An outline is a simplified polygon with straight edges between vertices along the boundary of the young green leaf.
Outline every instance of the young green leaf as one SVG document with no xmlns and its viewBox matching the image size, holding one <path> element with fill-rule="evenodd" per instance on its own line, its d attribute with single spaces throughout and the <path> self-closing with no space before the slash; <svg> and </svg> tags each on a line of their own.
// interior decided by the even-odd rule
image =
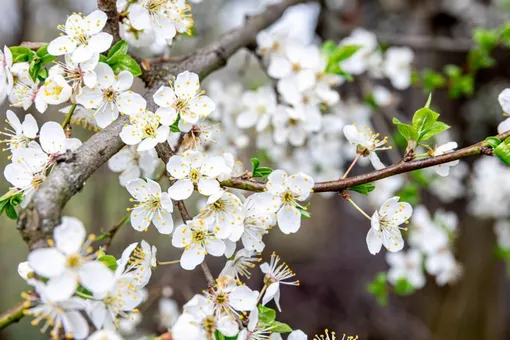
<svg viewBox="0 0 510 340">
<path fill-rule="evenodd" d="M 405 279 L 398 279 L 394 287 L 396 295 L 400 295 L 403 296 L 412 294 L 415 290 L 415 288 Z"/>
<path fill-rule="evenodd" d="M 115 257 L 111 255 L 104 255 L 100 257 L 97 260 L 105 264 L 110 270 L 114 271 L 116 270 L 118 266 L 117 261 Z"/>
<path fill-rule="evenodd" d="M 393 124 L 397 125 L 398 130 L 401 135 L 407 140 L 405 141 L 413 140 L 417 140 L 418 138 L 418 134 L 415 128 L 412 126 L 408 124 L 403 123 L 396 118 L 394 116 L 393 120 Z"/>
<path fill-rule="evenodd" d="M 388 290 L 386 282 L 387 281 L 386 272 L 380 272 L 373 281 L 368 284 L 367 288 L 368 292 L 376 297 L 378 304 L 382 306 L 387 305 L 388 301 Z"/>
<path fill-rule="evenodd" d="M 436 121 L 432 126 L 421 134 L 419 138 L 419 141 L 424 141 L 428 140 L 435 135 L 440 133 L 449 129 L 451 127 L 447 124 L 439 121 Z"/>
<path fill-rule="evenodd" d="M 18 215 L 16 210 L 14 206 L 13 206 L 10 202 L 5 205 L 5 212 L 7 217 L 13 220 L 17 220 L 18 219 Z"/>
<path fill-rule="evenodd" d="M 259 321 L 264 324 L 270 324 L 275 321 L 276 317 L 276 312 L 275 310 L 268 307 L 264 306 L 260 303 L 258 306 L 259 317 Z"/>
<path fill-rule="evenodd" d="M 499 159 L 505 163 L 505 164 L 510 165 L 510 141 L 507 139 L 502 143 L 497 146 L 494 150 L 494 155 L 496 155 Z"/>
<path fill-rule="evenodd" d="M 127 54 L 128 50 L 128 44 L 126 41 L 122 40 L 121 40 L 115 44 L 110 50 L 108 53 L 108 58 L 110 58 L 117 55 L 123 55 Z"/>
<path fill-rule="evenodd" d="M 276 321 L 275 321 L 271 323 L 271 332 L 274 333 L 288 333 L 292 332 L 292 328 L 288 325 L 287 324 Z"/>
<path fill-rule="evenodd" d="M 9 48 L 12 54 L 14 64 L 15 63 L 24 62 L 28 62 L 33 60 L 35 57 L 35 52 L 26 47 L 20 46 L 14 46 Z"/>
<path fill-rule="evenodd" d="M 374 185 L 371 183 L 364 183 L 366 184 L 362 184 L 354 186 L 346 189 L 349 190 L 354 191 L 364 195 L 368 195 L 369 193 L 375 189 L 375 185 Z"/>
<path fill-rule="evenodd" d="M 134 59 L 129 56 L 125 54 L 117 54 L 107 59 L 107 64 L 111 67 L 115 74 L 118 74 L 123 71 L 128 71 L 133 74 L 134 77 L 138 77 L 142 74 L 142 70 L 138 64 Z"/>
<path fill-rule="evenodd" d="M 296 206 L 296 207 L 300 213 L 302 217 L 302 218 L 307 219 L 311 218 L 311 214 L 308 212 L 306 208 L 299 205 Z"/>
<path fill-rule="evenodd" d="M 483 141 L 486 143 L 494 149 L 495 148 L 500 144 L 503 142 L 498 138 L 494 137 L 488 137 Z"/>
<path fill-rule="evenodd" d="M 343 45 L 345 46 L 340 46 L 334 51 L 330 57 L 330 60 L 337 63 L 348 59 L 354 55 L 362 46 L 360 45 Z"/>
</svg>

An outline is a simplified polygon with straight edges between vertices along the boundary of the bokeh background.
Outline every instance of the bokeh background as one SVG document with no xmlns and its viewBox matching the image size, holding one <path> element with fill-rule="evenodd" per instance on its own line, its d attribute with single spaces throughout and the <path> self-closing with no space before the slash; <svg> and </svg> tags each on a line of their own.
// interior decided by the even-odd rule
<svg viewBox="0 0 510 340">
<path fill-rule="evenodd" d="M 306 220 L 299 233 L 285 236 L 276 228 L 266 239 L 265 260 L 274 249 L 287 261 L 301 282 L 301 287 L 283 287 L 281 303 L 283 310 L 278 319 L 313 336 L 325 328 L 334 329 L 338 333 L 357 334 L 360 339 L 494 339 L 510 339 L 510 291 L 505 264 L 494 255 L 496 240 L 491 219 L 480 219 L 468 213 L 469 190 L 465 190 L 461 197 L 446 204 L 426 190 L 420 194 L 421 201 L 432 211 L 440 207 L 457 213 L 459 220 L 459 237 L 456 242 L 455 255 L 464 267 L 463 277 L 454 285 L 438 287 L 431 276 L 425 288 L 408 297 L 391 297 L 388 307 L 380 307 L 365 288 L 377 273 L 388 269 L 383 255 L 371 256 L 366 249 L 365 238 L 368 227 L 367 222 L 338 196 L 314 197 L 311 207 L 312 220 Z M 363 27 L 377 32 L 386 44 L 409 42 L 416 52 L 414 67 L 419 68 L 441 69 L 446 63 L 463 64 L 470 44 L 471 31 L 475 26 L 496 27 L 510 17 L 510 4 L 503 0 L 326 0 L 328 10 L 320 14 L 316 28 L 313 20 L 295 21 L 295 29 L 304 34 L 316 33 L 323 39 L 340 40 L 356 27 Z M 452 135 L 459 145 L 468 145 L 490 134 L 495 134 L 497 124 L 502 120 L 501 111 L 496 99 L 499 92 L 510 84 L 510 53 L 506 50 L 496 50 L 495 57 L 499 66 L 479 73 L 476 79 L 476 94 L 470 99 L 449 100 L 447 90 L 434 93 L 434 105 L 445 121 L 454 127 Z M 87 13 L 97 8 L 94 0 L 0 0 L 0 45 L 16 45 L 23 41 L 49 41 L 57 35 L 56 27 L 72 11 Z M 129 194 L 118 184 L 118 176 L 104 165 L 65 208 L 65 214 L 81 219 L 90 232 L 99 233 L 117 223 L 127 211 Z M 222 33 L 241 24 L 245 14 L 260 7 L 259 0 L 205 0 L 193 8 L 198 37 L 179 40 L 170 51 L 173 56 L 186 53 L 211 41 Z M 20 301 L 20 292 L 28 288 L 17 274 L 17 264 L 27 258 L 27 248 L 13 222 L 2 215 L 0 219 L 0 310 L 5 310 Z M 162 286 L 172 286 L 174 298 L 181 304 L 207 286 L 201 271 L 187 272 L 176 266 L 158 268 L 154 273 L 149 302 L 142 307 L 143 320 L 140 333 L 133 338 L 157 332 L 157 299 Z M 126 245 L 142 238 L 158 247 L 158 258 L 163 261 L 177 259 L 180 253 L 171 247 L 171 238 L 158 234 L 154 227 L 142 235 L 127 225 L 119 231 L 110 250 L 117 257 Z M 250 89 L 267 80 L 256 62 L 246 51 L 242 51 L 229 62 L 228 69 L 214 74 L 211 78 L 240 81 Z M 0 339 L 46 339 L 26 318 L 0 333 Z M 401 94 L 398 110 L 402 116 L 408 117 L 425 102 L 426 97 L 421 89 L 409 89 Z M 416 37 L 448 37 L 455 48 L 444 50 L 433 44 L 421 44 Z M 63 120 L 63 113 L 47 111 L 43 116 L 32 110 L 40 126 L 47 120 Z M 225 259 L 207 258 L 213 273 L 219 274 Z M 261 274 L 256 269 L 248 285 L 260 290 Z M 72 133 L 84 140 L 92 133 L 77 126 Z M 8 183 L 2 178 L 0 182 L 0 192 L 8 191 Z M 0 159 L 2 168 L 8 161 L 5 152 Z M 355 168 L 355 173 L 370 171 L 366 168 Z M 138 84 L 138 91 L 143 93 L 143 84 Z M 472 166 L 472 158 L 465 163 Z"/>
</svg>

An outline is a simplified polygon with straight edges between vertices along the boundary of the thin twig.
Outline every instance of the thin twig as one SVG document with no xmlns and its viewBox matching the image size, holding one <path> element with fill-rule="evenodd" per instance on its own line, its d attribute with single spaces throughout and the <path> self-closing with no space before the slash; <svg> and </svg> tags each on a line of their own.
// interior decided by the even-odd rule
<svg viewBox="0 0 510 340">
<path fill-rule="evenodd" d="M 103 244 L 103 249 L 107 250 L 111 244 L 115 235 L 120 229 L 120 228 L 130 220 L 130 212 L 128 212 L 122 219 L 107 232 L 106 233 L 101 235 L 97 240 L 107 239 L 106 240 L 106 241 L 104 245 Z"/>
<path fill-rule="evenodd" d="M 313 192 L 339 192 L 350 187 L 375 181 L 396 175 L 434 166 L 450 162 L 474 155 L 491 155 L 492 150 L 487 142 L 483 141 L 478 143 L 456 151 L 439 156 L 432 157 L 425 159 L 406 162 L 400 162 L 382 169 L 361 175 L 343 179 L 316 183 L 313 188 Z M 265 190 L 265 183 L 247 180 L 240 177 L 236 177 L 229 180 L 221 182 L 221 186 L 240 189 L 248 191 L 261 192 Z M 495 137 L 503 141 L 510 137 L 510 130 Z"/>
<path fill-rule="evenodd" d="M 25 310 L 23 301 L 21 302 L 16 305 L 7 311 L 1 314 L 0 317 L 0 330 L 5 328 L 11 324 L 19 321 L 20 319 L 24 317 L 24 310 Z"/>
</svg>

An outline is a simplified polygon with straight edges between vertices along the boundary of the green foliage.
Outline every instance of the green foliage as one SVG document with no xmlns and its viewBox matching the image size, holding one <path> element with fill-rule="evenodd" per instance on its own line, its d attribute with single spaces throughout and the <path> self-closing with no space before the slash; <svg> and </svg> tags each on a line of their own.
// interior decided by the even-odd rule
<svg viewBox="0 0 510 340">
<path fill-rule="evenodd" d="M 339 63 L 348 59 L 354 55 L 362 46 L 356 45 L 350 45 L 338 46 L 335 42 L 331 41 L 326 41 L 323 45 L 321 49 L 323 54 L 328 57 L 328 61 L 326 67 L 324 71 L 327 73 L 336 74 L 343 76 L 346 80 L 351 81 L 353 80 L 353 76 L 347 73 L 340 67 Z"/>
<path fill-rule="evenodd" d="M 408 281 L 407 279 L 398 279 L 395 285 L 394 286 L 395 293 L 398 295 L 405 296 L 414 293 L 415 289 Z"/>
<path fill-rule="evenodd" d="M 507 139 L 501 143 L 495 148 L 494 149 L 494 155 L 496 155 L 499 159 L 505 163 L 505 164 L 510 165 L 510 139 Z"/>
<path fill-rule="evenodd" d="M 375 296 L 377 301 L 380 306 L 384 306 L 388 304 L 388 288 L 386 283 L 387 281 L 387 277 L 385 272 L 380 272 L 373 281 L 369 283 L 367 287 L 367 291 L 371 294 Z"/>
<path fill-rule="evenodd" d="M 252 167 L 252 176 L 254 177 L 263 178 L 267 178 L 273 171 L 274 170 L 268 167 L 260 167 L 260 160 L 257 158 L 253 158 L 251 159 Z"/>
<path fill-rule="evenodd" d="M 136 61 L 131 57 L 127 54 L 128 50 L 128 44 L 125 40 L 121 40 L 112 47 L 108 53 L 106 57 L 102 55 L 100 57 L 100 62 L 103 62 L 107 64 L 111 67 L 115 74 L 118 74 L 123 71 L 127 71 L 133 74 L 134 77 L 138 77 L 142 74 L 142 70 Z"/>
<path fill-rule="evenodd" d="M 396 118 L 393 118 L 393 122 L 397 127 L 400 134 L 408 141 L 412 140 L 418 143 L 422 141 L 427 141 L 435 135 L 444 131 L 450 128 L 450 126 L 442 122 L 438 121 L 440 115 L 429 107 L 430 105 L 431 97 L 429 96 L 427 103 L 424 107 L 416 111 L 412 119 L 411 125 L 402 122 Z"/>
<path fill-rule="evenodd" d="M 302 217 L 302 218 L 307 219 L 311 218 L 311 214 L 307 211 L 309 204 L 308 205 L 304 207 L 299 204 L 296 204 L 296 207 L 300 213 Z"/>
<path fill-rule="evenodd" d="M 5 211 L 6 216 L 11 219 L 16 220 L 18 219 L 18 214 L 15 208 L 17 206 L 22 203 L 24 198 L 22 193 L 12 194 L 14 193 L 8 192 L 7 194 L 3 195 L 0 199 L 0 215 L 4 213 Z"/>
<path fill-rule="evenodd" d="M 170 127 L 170 131 L 176 133 L 177 133 L 181 132 L 179 128 L 180 116 L 180 114 L 179 113 L 176 120 Z"/>
<path fill-rule="evenodd" d="M 420 203 L 420 187 L 417 183 L 411 182 L 406 185 L 394 194 L 400 197 L 401 201 L 405 201 L 414 206 Z"/>
<path fill-rule="evenodd" d="M 500 144 L 503 142 L 498 138 L 496 137 L 488 137 L 483 141 L 485 142 L 494 149 L 495 148 Z"/>
<path fill-rule="evenodd" d="M 446 84 L 446 78 L 441 74 L 437 72 L 430 70 L 427 69 L 422 72 L 423 84 L 423 89 L 427 92 L 431 92 L 435 90 L 436 89 L 444 87 Z"/>
<path fill-rule="evenodd" d="M 10 47 L 11 52 L 13 55 L 13 63 L 28 62 L 29 64 L 29 74 L 34 82 L 40 81 L 44 81 L 48 76 L 48 70 L 44 65 L 51 63 L 56 60 L 56 56 L 50 55 L 47 51 L 48 45 L 41 46 L 37 51 L 33 51 L 26 47 L 20 46 L 16 46 Z"/>
<path fill-rule="evenodd" d="M 216 331 L 215 334 L 215 340 L 233 340 L 237 339 L 237 336 L 231 337 L 229 337 L 225 336 L 218 331 Z"/>
<path fill-rule="evenodd" d="M 104 255 L 100 257 L 99 256 L 97 260 L 105 264 L 110 270 L 114 271 L 116 270 L 118 266 L 117 261 L 115 257 L 111 255 Z"/>
<path fill-rule="evenodd" d="M 271 328 L 271 333 L 287 333 L 292 332 L 292 328 L 290 328 L 287 324 L 276 321 L 276 310 L 272 309 L 259 304 L 258 306 L 259 318 L 259 322 L 263 328 Z"/>
<path fill-rule="evenodd" d="M 371 183 L 367 183 L 354 186 L 347 188 L 347 190 L 349 190 L 357 192 L 364 195 L 368 195 L 369 193 L 375 189 L 375 185 L 374 185 Z"/>
</svg>

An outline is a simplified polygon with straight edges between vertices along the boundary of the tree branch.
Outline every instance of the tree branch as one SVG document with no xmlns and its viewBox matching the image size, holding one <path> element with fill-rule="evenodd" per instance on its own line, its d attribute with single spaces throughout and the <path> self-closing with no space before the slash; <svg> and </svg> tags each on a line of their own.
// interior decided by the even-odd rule
<svg viewBox="0 0 510 340">
<path fill-rule="evenodd" d="M 128 116 L 122 116 L 106 128 L 94 135 L 75 151 L 69 154 L 65 161 L 56 166 L 52 172 L 35 193 L 31 203 L 28 208 L 21 212 L 18 222 L 18 228 L 31 249 L 46 246 L 46 239 L 51 236 L 53 230 L 60 222 L 61 212 L 67 201 L 81 189 L 88 178 L 102 165 L 115 154 L 125 145 L 120 138 L 119 134 L 123 126 L 129 122 Z M 289 6 L 309 1 L 307 0 L 285 0 L 278 4 L 270 6 L 260 14 L 249 18 L 243 26 L 222 36 L 219 40 L 203 48 L 175 63 L 163 63 L 154 65 L 150 71 L 144 72 L 142 78 L 151 89 L 145 94 L 150 111 L 156 108 L 152 98 L 158 87 L 168 82 L 172 77 L 186 70 L 200 74 L 201 78 L 222 67 L 230 56 L 243 47 L 255 42 L 257 33 L 275 22 Z M 118 14 L 114 14 L 114 0 L 98 0 L 99 7 L 109 13 L 109 19 L 118 18 Z M 110 29 L 110 33 L 115 34 L 114 25 L 107 25 Z"/>
<path fill-rule="evenodd" d="M 119 24 L 120 18 L 116 5 L 116 0 L 97 0 L 98 9 L 104 11 L 108 18 L 106 25 L 103 30 L 108 33 L 110 33 L 113 37 L 113 45 L 121 39 L 119 33 Z"/>
<path fill-rule="evenodd" d="M 402 161 L 398 163 L 379 170 L 353 177 L 337 180 L 316 183 L 313 189 L 314 192 L 339 192 L 353 186 L 368 183 L 396 175 L 442 164 L 457 160 L 474 155 L 492 155 L 492 149 L 487 142 L 480 142 L 473 145 L 456 151 L 451 153 L 425 159 L 406 162 Z M 260 192 L 265 190 L 265 183 L 257 182 L 253 180 L 248 180 L 238 177 L 225 181 L 221 182 L 221 186 L 256 192 Z M 510 137 L 510 130 L 495 137 L 503 141 Z"/>
<path fill-rule="evenodd" d="M 17 322 L 24 317 L 24 303 L 22 302 L 16 305 L 7 311 L 1 314 L 0 317 L 0 330 L 4 329 L 5 328 L 11 324 Z"/>
</svg>

